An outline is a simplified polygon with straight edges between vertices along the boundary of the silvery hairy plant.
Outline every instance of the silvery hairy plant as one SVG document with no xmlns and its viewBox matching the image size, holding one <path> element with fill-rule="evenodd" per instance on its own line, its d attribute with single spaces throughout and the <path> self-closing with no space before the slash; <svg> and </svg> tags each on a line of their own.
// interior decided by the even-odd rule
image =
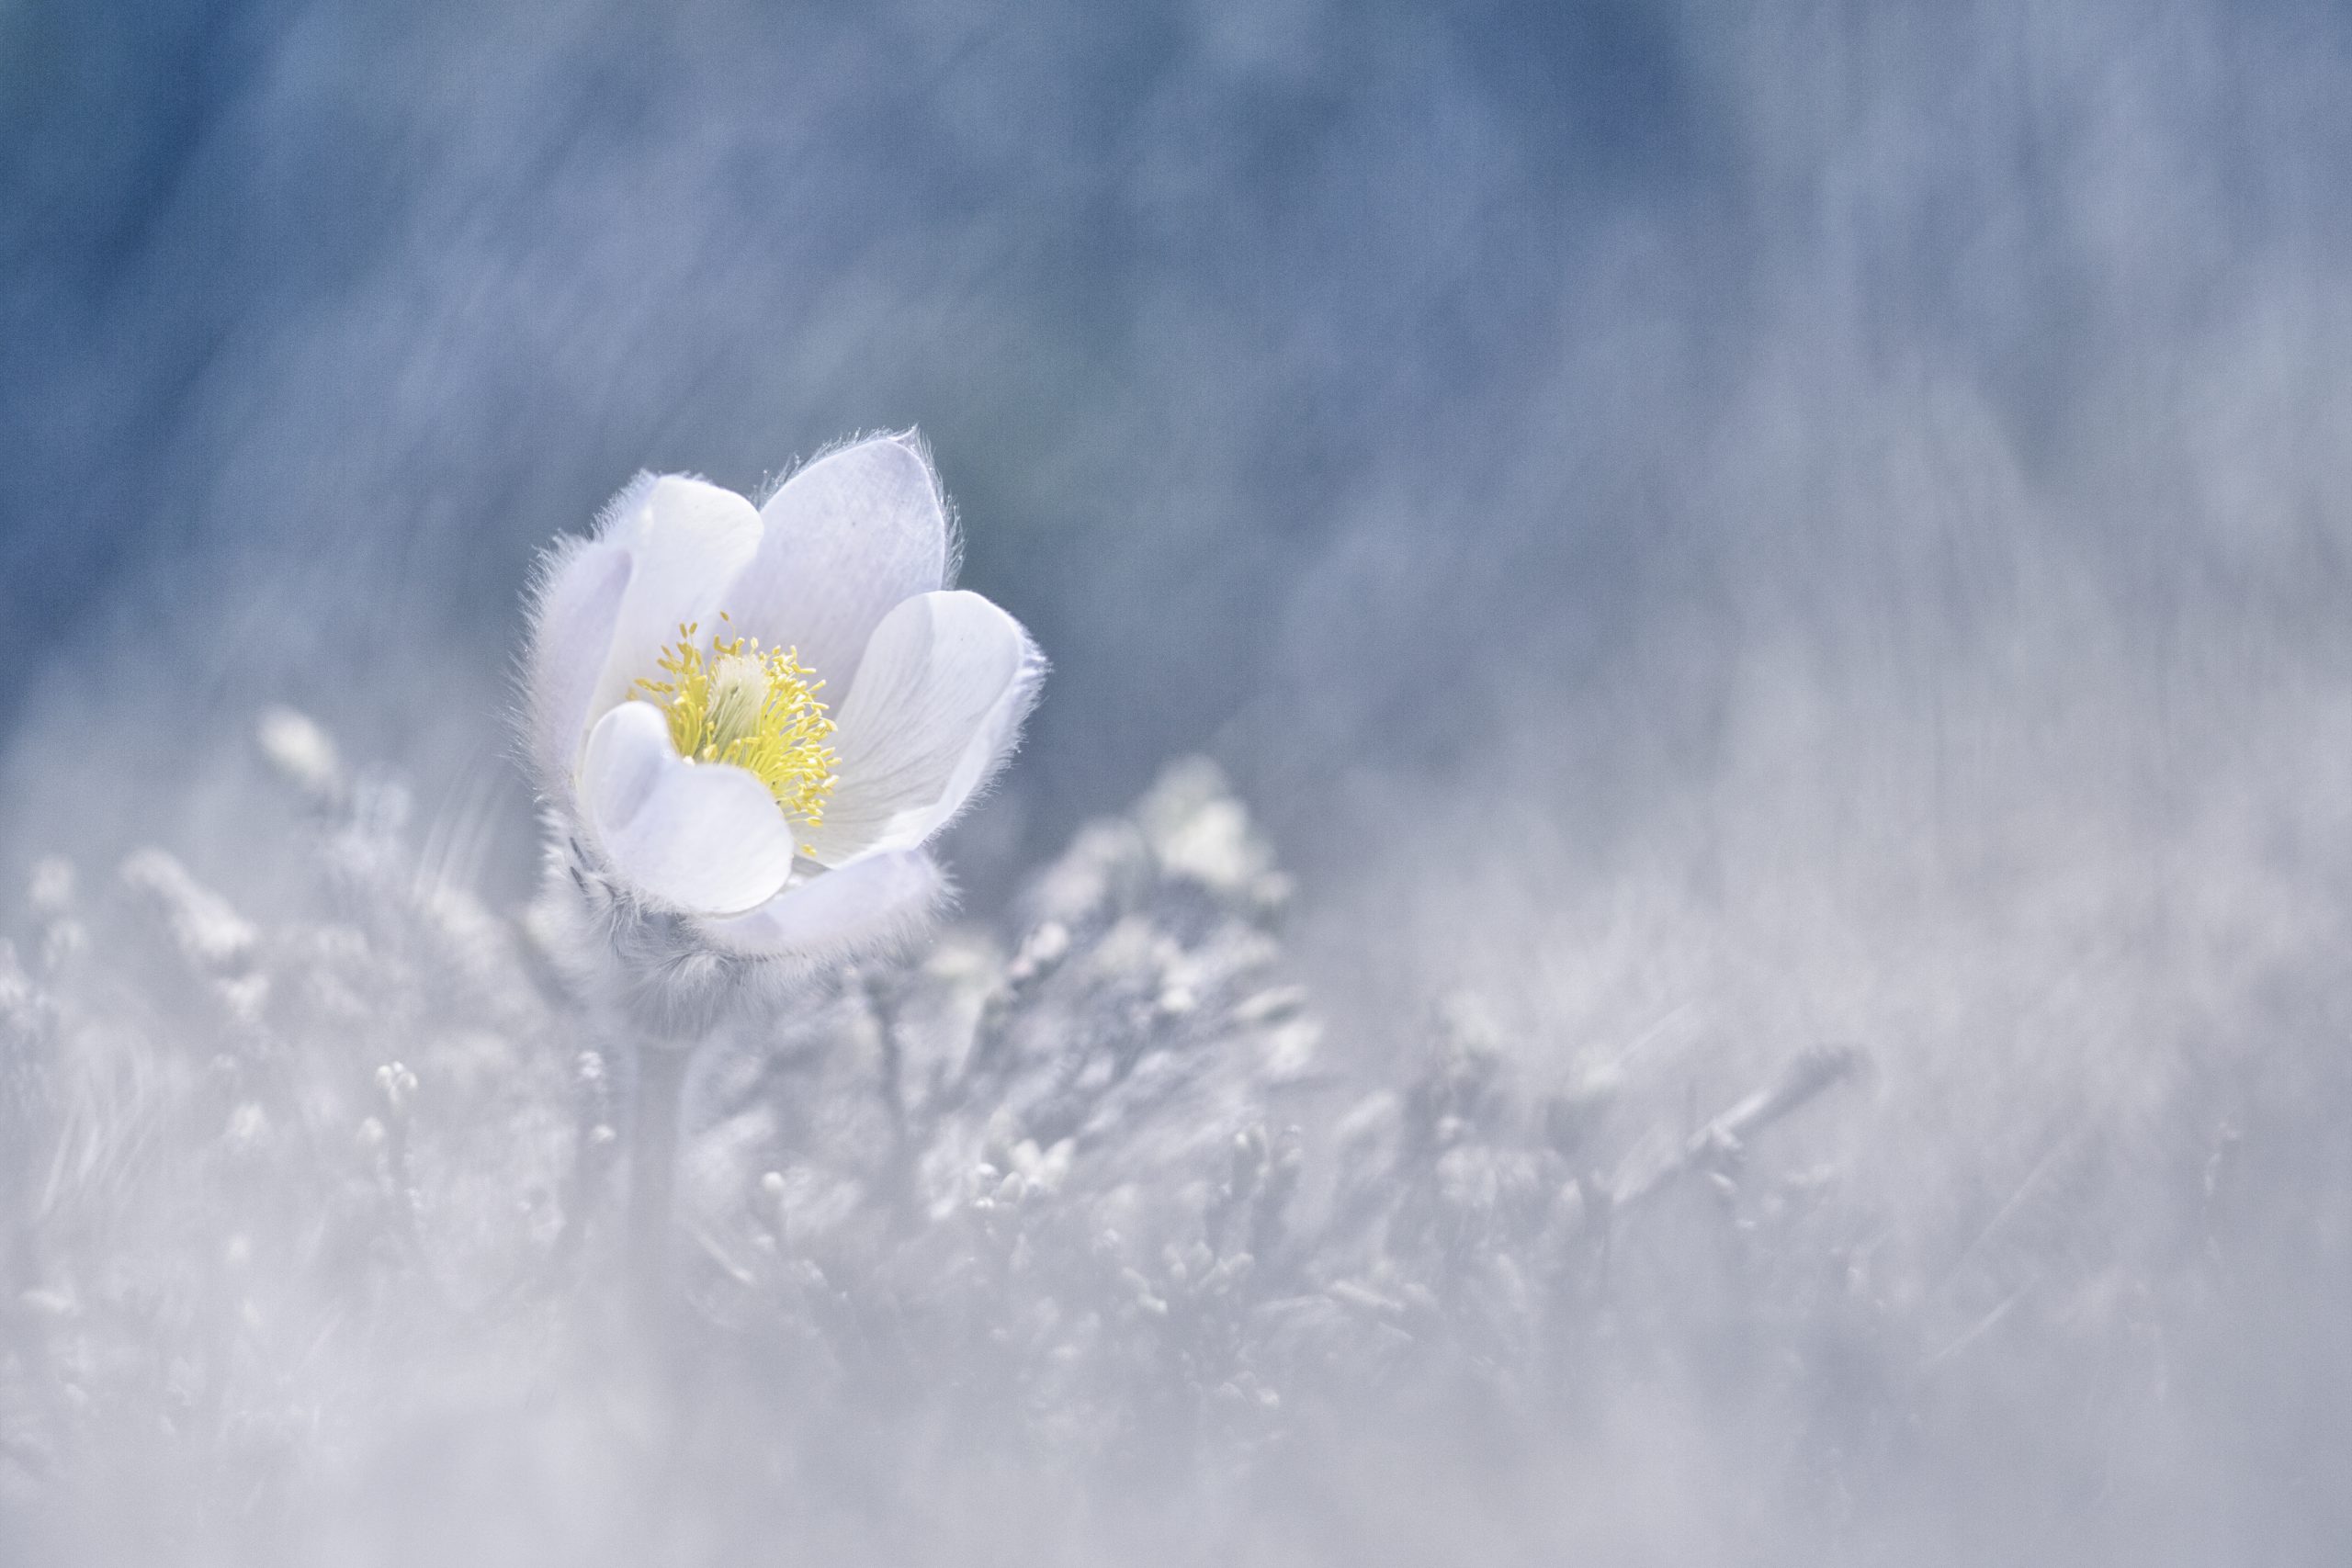
<svg viewBox="0 0 2352 1568">
<path fill-rule="evenodd" d="M 956 555 L 949 514 L 923 446 L 909 434 L 854 441 L 802 468 L 761 505 L 687 476 L 641 476 L 610 503 L 593 538 L 567 540 L 547 554 L 533 599 L 525 683 L 527 750 L 549 823 L 548 924 L 573 978 L 634 1041 L 639 1100 L 633 1166 L 642 1244 L 654 1255 L 666 1220 L 670 1147 L 685 1055 L 741 998 L 902 943 L 933 916 L 945 885 L 926 847 L 980 793 L 1011 754 L 1043 679 L 1045 662 L 1021 625 L 980 595 L 949 589 Z"/>
<path fill-rule="evenodd" d="M 1283 945 L 1292 888 L 1248 810 L 1209 763 L 1175 763 L 1132 810 L 1089 823 L 1001 909 L 951 929 L 921 958 L 873 953 L 809 978 L 789 1009 L 744 1008 L 715 1021 L 681 1107 L 673 1293 L 661 1342 L 684 1347 L 655 1438 L 644 1437 L 605 1372 L 616 1332 L 643 1342 L 602 1284 L 628 1256 L 620 1047 L 563 964 L 573 933 L 537 908 L 503 912 L 444 873 L 396 775 L 348 766 L 318 726 L 282 710 L 264 720 L 261 747 L 293 799 L 313 884 L 269 909 L 241 909 L 164 848 L 139 850 L 109 878 L 45 863 L 0 966 L 1 1100 L 18 1292 L 0 1374 L 0 1526 L 66 1560 L 171 1561 L 197 1549 L 251 1561 L 330 1557 L 322 1520 L 415 1530 L 445 1510 L 455 1540 L 508 1517 L 538 1540 L 585 1539 L 573 1560 L 650 1561 L 665 1529 L 727 1530 L 737 1556 L 786 1533 L 956 1528 L 942 1455 L 1228 1488 L 1324 1451 L 1389 1398 L 1457 1401 L 1532 1416 L 1588 1394 L 1653 1237 L 1696 1225 L 1692 1258 L 1739 1243 L 1742 1322 L 1769 1351 L 1775 1324 L 1818 1320 L 1823 1185 L 1750 1167 L 1757 1136 L 1846 1073 L 1849 1056 L 1815 1052 L 1706 1121 L 1663 1132 L 1607 1077 L 1530 1083 L 1509 1040 L 1465 1002 L 1432 1016 L 1426 1055 L 1371 1082 L 1339 1076 Z M 481 1468 L 531 1479 L 488 1498 L 467 1479 Z"/>
</svg>

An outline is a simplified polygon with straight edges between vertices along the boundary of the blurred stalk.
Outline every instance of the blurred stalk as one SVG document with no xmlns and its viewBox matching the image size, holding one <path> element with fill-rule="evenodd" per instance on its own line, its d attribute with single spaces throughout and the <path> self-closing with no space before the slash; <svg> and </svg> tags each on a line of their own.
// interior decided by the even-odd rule
<svg viewBox="0 0 2352 1568">
<path fill-rule="evenodd" d="M 690 1052 L 665 1042 L 638 1046 L 628 1224 L 632 1287 L 641 1314 L 650 1323 L 660 1318 L 668 1295 L 669 1244 L 677 1140 L 684 1087 Z"/>
</svg>

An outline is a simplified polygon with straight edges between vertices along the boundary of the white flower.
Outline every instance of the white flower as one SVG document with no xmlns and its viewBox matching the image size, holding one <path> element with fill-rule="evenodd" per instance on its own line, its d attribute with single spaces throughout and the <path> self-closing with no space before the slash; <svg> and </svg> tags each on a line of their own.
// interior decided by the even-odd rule
<svg viewBox="0 0 2352 1568">
<path fill-rule="evenodd" d="M 948 589 L 956 560 L 948 517 L 926 454 L 911 434 L 858 441 L 805 467 L 757 510 L 743 497 L 693 478 L 641 476 L 610 503 L 592 540 L 569 540 L 549 554 L 536 598 L 526 673 L 530 760 L 565 835 L 582 887 L 597 883 L 622 911 L 660 919 L 718 955 L 823 960 L 847 956 L 910 931 L 937 905 L 944 882 L 926 850 L 1009 757 L 1041 682 L 1046 664 L 1021 625 L 980 595 Z"/>
</svg>

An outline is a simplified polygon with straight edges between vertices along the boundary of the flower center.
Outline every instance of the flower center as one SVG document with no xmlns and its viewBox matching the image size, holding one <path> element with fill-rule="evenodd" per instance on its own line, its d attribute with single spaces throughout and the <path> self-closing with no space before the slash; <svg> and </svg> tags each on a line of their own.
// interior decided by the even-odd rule
<svg viewBox="0 0 2352 1568">
<path fill-rule="evenodd" d="M 683 758 L 696 762 L 725 762 L 744 768 L 765 784 L 786 816 L 807 827 L 820 825 L 824 803 L 836 784 L 836 754 L 826 742 L 836 728 L 817 694 L 826 684 L 797 660 L 797 649 L 762 650 L 756 638 L 739 637 L 698 645 L 696 625 L 681 625 L 679 639 L 657 662 L 668 681 L 639 680 L 636 684 L 665 711 L 673 742 Z"/>
</svg>

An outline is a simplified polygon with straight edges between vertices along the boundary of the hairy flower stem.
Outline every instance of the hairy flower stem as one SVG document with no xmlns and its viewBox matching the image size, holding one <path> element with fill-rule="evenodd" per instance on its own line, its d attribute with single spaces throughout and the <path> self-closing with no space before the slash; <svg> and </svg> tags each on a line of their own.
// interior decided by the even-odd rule
<svg viewBox="0 0 2352 1568">
<path fill-rule="evenodd" d="M 642 1315 L 650 1322 L 659 1321 L 669 1293 L 669 1246 L 673 1189 L 683 1089 L 690 1052 L 667 1044 L 641 1045 L 638 1048 L 628 1222 L 629 1253 L 633 1290 Z"/>
</svg>

